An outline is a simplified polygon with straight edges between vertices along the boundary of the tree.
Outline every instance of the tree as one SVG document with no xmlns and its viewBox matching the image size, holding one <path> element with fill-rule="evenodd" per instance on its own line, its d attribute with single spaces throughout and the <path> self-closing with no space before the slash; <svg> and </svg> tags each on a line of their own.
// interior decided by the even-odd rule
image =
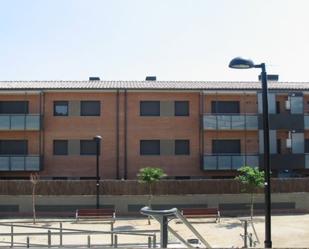
<svg viewBox="0 0 309 249">
<path fill-rule="evenodd" d="M 36 201 L 35 203 L 35 198 L 36 184 L 38 183 L 39 179 L 39 175 L 36 173 L 31 173 L 30 176 L 30 180 L 32 184 L 32 201 L 33 217 L 33 224 L 37 223 L 36 222 L 36 212 L 35 205 Z"/>
<path fill-rule="evenodd" d="M 240 175 L 235 178 L 235 179 L 239 181 L 242 185 L 242 190 L 243 190 L 250 193 L 250 214 L 251 220 L 253 219 L 254 205 L 254 193 L 259 189 L 264 187 L 264 171 L 260 171 L 257 167 L 253 168 L 249 166 L 244 166 L 238 169 Z"/>
<path fill-rule="evenodd" d="M 153 183 L 159 181 L 162 177 L 166 176 L 166 175 L 162 169 L 158 168 L 146 167 L 147 168 L 142 168 L 140 169 L 138 175 L 137 173 L 137 177 L 140 183 L 146 183 L 148 186 L 148 191 L 149 195 L 148 200 L 148 206 L 151 207 L 152 195 L 152 188 Z M 148 224 L 150 224 L 150 220 L 148 217 Z"/>
</svg>

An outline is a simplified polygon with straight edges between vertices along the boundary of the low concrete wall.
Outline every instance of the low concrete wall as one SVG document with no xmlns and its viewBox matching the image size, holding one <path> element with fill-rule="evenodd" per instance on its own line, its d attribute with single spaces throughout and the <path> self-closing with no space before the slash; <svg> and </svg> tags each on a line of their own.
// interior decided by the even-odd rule
<svg viewBox="0 0 309 249">
<path fill-rule="evenodd" d="M 159 209 L 175 207 L 219 207 L 223 214 L 242 213 L 249 210 L 249 206 L 250 194 L 203 194 L 201 195 L 166 195 L 154 196 L 153 201 L 153 208 Z M 73 214 L 77 208 L 94 208 L 96 200 L 94 195 L 54 196 L 50 195 L 48 196 L 38 196 L 36 201 L 37 207 L 37 211 L 54 212 L 65 212 Z M 148 195 L 139 195 L 129 196 L 125 195 L 119 196 L 102 195 L 100 198 L 101 205 L 105 207 L 114 207 L 119 215 L 138 214 L 139 209 L 147 203 Z M 309 193 L 276 193 L 272 195 L 273 210 L 284 210 L 288 209 L 303 210 L 309 210 Z M 8 196 L 2 195 L 0 199 L 0 211 L 3 215 L 12 211 L 21 212 L 27 212 L 31 213 L 32 209 L 32 199 L 31 195 L 15 196 Z M 255 194 L 256 211 L 263 209 L 264 194 Z"/>
</svg>

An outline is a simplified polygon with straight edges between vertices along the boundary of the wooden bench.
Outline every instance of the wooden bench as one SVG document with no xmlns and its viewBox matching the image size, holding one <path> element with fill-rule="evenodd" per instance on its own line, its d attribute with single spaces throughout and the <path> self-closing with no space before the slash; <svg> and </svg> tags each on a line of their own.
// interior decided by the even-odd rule
<svg viewBox="0 0 309 249">
<path fill-rule="evenodd" d="M 216 222 L 220 222 L 220 211 L 216 208 L 182 208 L 181 211 L 182 215 L 187 218 L 204 217 L 216 218 Z"/>
<path fill-rule="evenodd" d="M 102 208 L 100 209 L 77 209 L 76 212 L 76 221 L 78 221 L 80 219 L 102 219 L 110 221 L 112 223 L 114 223 L 116 217 L 115 210 L 111 208 Z"/>
</svg>

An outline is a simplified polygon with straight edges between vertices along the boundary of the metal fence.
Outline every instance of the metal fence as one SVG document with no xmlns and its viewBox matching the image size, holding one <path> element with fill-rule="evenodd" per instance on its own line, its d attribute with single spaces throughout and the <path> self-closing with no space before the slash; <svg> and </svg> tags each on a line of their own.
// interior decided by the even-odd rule
<svg viewBox="0 0 309 249">
<path fill-rule="evenodd" d="M 135 246 L 152 248 L 156 248 L 156 234 L 160 230 L 130 230 L 114 231 L 112 223 L 110 231 L 87 230 L 79 229 L 63 228 L 63 224 L 61 221 L 58 228 L 54 227 L 39 227 L 32 225 L 11 224 L 7 223 L 0 223 L 0 226 L 5 226 L 10 228 L 10 232 L 4 233 L 0 233 L 0 238 L 3 238 L 0 242 L 0 247 L 8 247 L 6 246 L 15 247 L 45 247 L 49 248 L 54 247 L 63 247 L 67 246 L 72 247 L 83 247 L 104 246 L 117 248 L 123 246 L 127 247 L 130 246 Z M 140 236 L 146 239 L 145 243 L 125 243 L 120 241 L 120 235 L 133 236 Z M 84 236 L 85 239 L 85 243 L 67 244 L 64 243 L 64 238 L 70 236 Z M 92 235 L 110 235 L 110 243 L 92 243 Z M 45 238 L 45 243 L 36 243 L 32 241 L 33 237 L 40 237 Z M 16 242 L 16 237 L 24 237 L 24 242 L 21 242 L 20 239 Z M 16 228 L 22 228 L 24 232 L 16 232 Z M 24 231 L 28 229 L 37 230 L 36 232 L 30 231 L 31 232 Z M 9 238 L 6 242 L 5 238 Z M 42 230 L 44 231 L 37 231 Z"/>
</svg>

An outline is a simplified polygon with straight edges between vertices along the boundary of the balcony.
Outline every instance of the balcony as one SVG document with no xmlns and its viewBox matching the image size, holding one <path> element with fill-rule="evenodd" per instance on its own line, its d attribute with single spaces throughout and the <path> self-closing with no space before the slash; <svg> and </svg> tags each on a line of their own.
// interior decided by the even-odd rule
<svg viewBox="0 0 309 249">
<path fill-rule="evenodd" d="M 257 155 L 252 155 L 246 154 L 248 155 L 240 154 L 211 154 L 207 155 L 204 155 L 203 169 L 206 170 L 236 170 L 243 166 L 248 165 L 246 166 L 258 167 L 259 165 L 259 156 Z"/>
<path fill-rule="evenodd" d="M 269 114 L 269 126 L 271 130 L 285 129 L 288 130 L 304 130 L 304 125 L 306 125 L 306 118 L 304 121 L 304 115 L 302 114 L 278 113 L 280 114 Z M 258 122 L 258 127 L 263 130 L 263 119 L 262 115 L 259 115 Z M 307 121 L 307 125 L 309 126 L 309 118 Z"/>
<path fill-rule="evenodd" d="M 304 115 L 304 129 L 309 129 L 309 115 Z"/>
<path fill-rule="evenodd" d="M 28 155 L 24 156 L 14 155 L 6 155 L 2 156 L 1 154 L 0 159 L 0 172 L 3 171 L 38 171 L 41 169 L 40 156 L 36 155 Z"/>
<path fill-rule="evenodd" d="M 11 114 L 7 115 L 0 115 L 0 130 L 6 130 L 4 131 L 11 130 L 40 130 L 40 115 L 38 114 L 25 114 L 27 115 L 21 114 Z"/>
<path fill-rule="evenodd" d="M 234 114 L 236 115 L 226 114 L 227 115 L 222 114 L 218 115 L 214 114 L 205 114 L 203 117 L 203 126 L 205 130 L 257 130 L 258 128 L 258 115 L 252 114 L 240 115 Z"/>
<path fill-rule="evenodd" d="M 276 170 L 281 170 L 300 169 L 304 169 L 307 165 L 308 167 L 307 162 L 309 163 L 309 161 L 307 161 L 307 155 L 303 154 L 271 154 L 270 157 L 270 163 L 271 169 Z M 260 154 L 260 167 L 263 168 L 264 166 L 263 154 Z"/>
</svg>

